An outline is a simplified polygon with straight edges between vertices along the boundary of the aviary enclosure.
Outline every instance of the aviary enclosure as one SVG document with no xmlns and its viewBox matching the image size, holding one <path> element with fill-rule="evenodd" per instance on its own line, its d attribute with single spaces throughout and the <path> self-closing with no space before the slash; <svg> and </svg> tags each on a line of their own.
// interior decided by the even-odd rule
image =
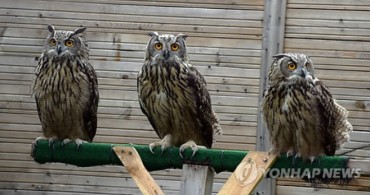
<svg viewBox="0 0 370 195">
<path fill-rule="evenodd" d="M 212 100 L 213 108 L 218 115 L 223 129 L 223 136 L 217 136 L 213 149 L 220 150 L 255 151 L 266 151 L 269 146 L 268 133 L 261 119 L 259 108 L 263 91 L 266 85 L 267 70 L 272 61 L 271 55 L 284 52 L 298 52 L 307 54 L 313 59 L 318 77 L 327 85 L 338 102 L 349 111 L 349 120 L 352 124 L 351 141 L 337 152 L 363 163 L 355 164 L 363 171 L 360 178 L 356 178 L 348 184 L 338 185 L 333 183 L 320 185 L 316 188 L 299 178 L 280 178 L 262 183 L 258 192 L 268 194 L 346 194 L 350 193 L 369 194 L 370 188 L 369 168 L 370 150 L 370 102 L 370 1 L 324 0 L 209 0 L 203 1 L 189 0 L 185 1 L 169 0 L 148 1 L 114 0 L 61 0 L 57 1 L 19 0 L 1 0 L 0 5 L 0 189 L 0 194 L 141 194 L 131 175 L 121 166 L 110 165 L 86 167 L 79 167 L 62 163 L 52 163 L 38 164 L 30 155 L 32 142 L 41 135 L 41 127 L 34 99 L 30 94 L 30 86 L 37 60 L 40 55 L 47 32 L 46 25 L 52 24 L 59 28 L 73 30 L 81 26 L 87 27 L 85 35 L 90 47 L 90 61 L 98 75 L 100 98 L 98 113 L 98 128 L 94 143 L 124 144 L 129 143 L 146 145 L 159 139 L 139 107 L 136 89 L 136 77 L 143 63 L 146 44 L 149 38 L 146 33 L 153 31 L 176 34 L 180 32 L 188 34 L 187 45 L 191 61 L 205 77 Z M 149 172 L 165 194 L 179 194 L 182 172 L 181 168 L 157 170 Z M 212 193 L 218 193 L 234 170 L 229 170 L 214 175 Z M 231 164 L 238 160 L 231 158 Z"/>
</svg>

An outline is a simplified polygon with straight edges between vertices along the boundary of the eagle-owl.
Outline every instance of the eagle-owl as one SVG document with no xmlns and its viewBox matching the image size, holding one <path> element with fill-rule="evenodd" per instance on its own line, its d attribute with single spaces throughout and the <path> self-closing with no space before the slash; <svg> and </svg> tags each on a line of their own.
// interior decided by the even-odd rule
<svg viewBox="0 0 370 195">
<path fill-rule="evenodd" d="M 189 148 L 193 149 L 193 156 L 199 147 L 211 148 L 215 134 L 221 134 L 222 131 L 215 113 L 212 111 L 210 95 L 207 89 L 206 82 L 202 75 L 198 71 L 189 61 L 185 40 L 188 36 L 184 34 L 173 35 L 169 34 L 160 34 L 154 32 L 149 34 L 151 37 L 147 45 L 145 61 L 143 66 L 138 75 L 138 96 L 141 109 L 148 119 L 155 131 L 162 140 L 149 145 L 151 152 L 154 146 L 161 146 L 162 151 L 171 146 L 175 146 L 180 147 L 180 156 L 184 149 Z"/>
<path fill-rule="evenodd" d="M 347 110 L 335 102 L 329 90 L 314 74 L 314 66 L 312 60 L 307 56 L 303 54 L 293 53 L 275 55 L 275 59 L 268 74 L 269 80 L 268 85 L 265 91 L 262 103 L 262 108 L 263 116 L 270 134 L 270 139 L 272 143 L 271 152 L 278 154 L 286 152 L 288 156 L 294 154 L 299 157 L 313 161 L 316 157 L 323 155 L 334 155 L 336 150 L 345 142 L 349 141 L 349 132 L 352 131 L 352 126 L 347 120 Z"/>
<path fill-rule="evenodd" d="M 89 49 L 87 43 L 81 34 L 85 31 L 84 27 L 79 28 L 74 31 L 68 31 L 56 30 L 51 24 L 47 27 L 50 32 L 45 41 L 43 50 L 38 62 L 35 72 L 35 78 L 32 84 L 32 92 L 35 98 L 38 112 L 42 127 L 44 137 L 36 139 L 48 139 L 50 144 L 55 140 L 63 140 L 64 144 L 74 140 L 78 147 L 81 143 L 86 141 L 91 142 L 96 134 L 97 122 L 97 110 L 99 98 L 97 77 L 95 71 L 88 61 Z"/>
</svg>

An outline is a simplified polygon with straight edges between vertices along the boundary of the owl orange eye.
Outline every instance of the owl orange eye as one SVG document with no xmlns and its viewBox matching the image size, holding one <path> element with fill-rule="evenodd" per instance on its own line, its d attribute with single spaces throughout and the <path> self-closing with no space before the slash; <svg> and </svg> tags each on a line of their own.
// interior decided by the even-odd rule
<svg viewBox="0 0 370 195">
<path fill-rule="evenodd" d="M 74 45 L 74 41 L 70 40 L 66 40 L 68 41 L 65 41 L 65 45 L 69 47 L 72 47 Z"/>
<path fill-rule="evenodd" d="M 297 68 L 296 64 L 290 63 L 288 65 L 288 69 L 291 70 L 295 70 Z"/>
<path fill-rule="evenodd" d="M 51 46 L 55 46 L 57 43 L 56 39 L 55 38 L 51 38 L 53 39 L 50 39 L 49 43 Z"/>
<path fill-rule="evenodd" d="M 155 49 L 160 50 L 162 49 L 163 45 L 161 43 L 157 43 L 154 45 Z"/>
<path fill-rule="evenodd" d="M 171 45 L 171 50 L 173 51 L 177 51 L 179 49 L 179 45 L 176 43 L 175 43 Z"/>
</svg>

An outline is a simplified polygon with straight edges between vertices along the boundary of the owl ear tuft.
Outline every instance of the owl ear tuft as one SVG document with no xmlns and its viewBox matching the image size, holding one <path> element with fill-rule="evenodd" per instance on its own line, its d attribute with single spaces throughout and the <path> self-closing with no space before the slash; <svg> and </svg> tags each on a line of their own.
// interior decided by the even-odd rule
<svg viewBox="0 0 370 195">
<path fill-rule="evenodd" d="M 76 35 L 74 34 L 79 34 L 84 32 L 86 29 L 86 27 L 79 27 L 81 28 L 77 28 L 74 32 L 73 34 Z"/>
<path fill-rule="evenodd" d="M 177 35 L 176 38 L 177 40 L 177 38 L 181 38 L 185 40 L 187 40 L 185 39 L 189 36 L 186 34 L 181 33 Z"/>
<path fill-rule="evenodd" d="M 158 32 L 149 32 L 148 35 L 152 37 L 155 36 L 159 36 Z"/>
<path fill-rule="evenodd" d="M 273 58 L 277 60 L 287 56 L 287 55 L 283 53 L 284 54 L 277 54 L 272 56 Z"/>
<path fill-rule="evenodd" d="M 52 33 L 54 35 L 55 34 L 55 30 L 54 26 L 49 24 L 47 27 L 50 33 Z"/>
</svg>

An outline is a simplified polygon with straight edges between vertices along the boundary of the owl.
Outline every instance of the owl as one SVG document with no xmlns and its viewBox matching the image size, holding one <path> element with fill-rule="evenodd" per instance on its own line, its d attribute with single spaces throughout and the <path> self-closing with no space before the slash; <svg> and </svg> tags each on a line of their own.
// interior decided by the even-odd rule
<svg viewBox="0 0 370 195">
<path fill-rule="evenodd" d="M 32 93 L 35 98 L 38 113 L 41 124 L 44 137 L 37 138 L 36 144 L 38 139 L 48 139 L 50 144 L 56 140 L 63 140 L 63 145 L 73 140 L 79 146 L 84 142 L 91 142 L 96 134 L 97 124 L 97 111 L 99 98 L 97 77 L 95 71 L 89 62 L 89 49 L 87 43 L 81 34 L 87 29 L 83 27 L 79 28 L 74 31 L 68 31 L 56 30 L 52 25 L 48 25 L 48 29 L 50 33 L 45 40 L 44 47 L 35 70 L 35 77 L 32 84 Z"/>
<path fill-rule="evenodd" d="M 174 35 L 168 34 L 160 34 L 154 32 L 149 34 L 151 37 L 147 45 L 144 65 L 138 75 L 137 84 L 138 97 L 141 109 L 148 119 L 157 134 L 161 140 L 150 144 L 149 147 L 152 152 L 154 147 L 160 146 L 163 151 L 170 146 L 180 147 L 180 157 L 185 148 L 191 148 L 194 155 L 199 148 L 211 148 L 213 143 L 215 134 L 221 134 L 222 130 L 217 117 L 215 113 L 212 109 L 210 96 L 206 85 L 206 81 L 196 68 L 190 63 L 185 42 L 187 35 L 183 34 Z"/>
<path fill-rule="evenodd" d="M 352 131 L 352 126 L 347 119 L 347 110 L 337 103 L 326 86 L 315 76 L 313 62 L 309 57 L 303 54 L 293 53 L 282 54 L 276 55 L 268 74 L 269 82 L 264 94 L 262 105 L 262 109 L 263 117 L 268 128 L 272 147 L 270 151 L 276 154 L 285 153 L 289 156 L 294 154 L 298 157 L 312 161 L 317 157 L 323 155 L 333 156 L 339 147 L 344 143 L 349 141 L 349 132 Z"/>
</svg>

